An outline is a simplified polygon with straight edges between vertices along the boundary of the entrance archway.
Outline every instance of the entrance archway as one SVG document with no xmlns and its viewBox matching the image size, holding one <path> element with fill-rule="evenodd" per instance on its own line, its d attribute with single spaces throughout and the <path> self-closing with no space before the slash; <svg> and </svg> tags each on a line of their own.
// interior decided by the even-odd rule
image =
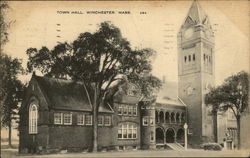
<svg viewBox="0 0 250 158">
<path fill-rule="evenodd" d="M 184 143 L 184 130 L 182 128 L 178 130 L 177 132 L 177 136 L 176 139 L 177 137 L 177 142 L 180 143 Z"/>
<path fill-rule="evenodd" d="M 164 142 L 164 133 L 162 129 L 160 128 L 156 128 L 156 143 L 159 144 L 163 144 Z"/>
<path fill-rule="evenodd" d="M 166 132 L 166 143 L 174 143 L 175 141 L 175 131 L 171 128 L 169 128 Z"/>
</svg>

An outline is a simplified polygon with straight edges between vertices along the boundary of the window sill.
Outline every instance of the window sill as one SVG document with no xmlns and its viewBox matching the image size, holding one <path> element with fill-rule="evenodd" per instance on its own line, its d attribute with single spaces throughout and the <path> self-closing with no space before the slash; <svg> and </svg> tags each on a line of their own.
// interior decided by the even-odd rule
<svg viewBox="0 0 250 158">
<path fill-rule="evenodd" d="M 84 126 L 84 124 L 76 124 L 79 126 Z"/>
<path fill-rule="evenodd" d="M 136 140 L 138 138 L 116 138 L 119 140 Z"/>
</svg>

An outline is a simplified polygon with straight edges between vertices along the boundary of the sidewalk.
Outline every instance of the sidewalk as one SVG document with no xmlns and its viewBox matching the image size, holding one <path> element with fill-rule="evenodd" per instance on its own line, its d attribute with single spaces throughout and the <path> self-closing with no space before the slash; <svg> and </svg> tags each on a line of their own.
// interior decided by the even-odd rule
<svg viewBox="0 0 250 158">
<path fill-rule="evenodd" d="M 238 150 L 232 151 L 207 151 L 194 149 L 190 149 L 186 151 L 182 151 L 164 150 L 147 150 L 127 151 L 122 151 L 108 152 L 88 153 L 72 153 L 60 154 L 40 155 L 18 155 L 17 150 L 18 149 L 3 149 L 2 151 L 2 155 L 0 155 L 4 158 L 20 158 L 25 157 L 30 158 L 34 157 L 35 158 L 44 158 L 65 157 L 73 158 L 94 157 L 249 157 L 250 153 L 250 151 L 243 151 L 245 150 L 237 151 Z"/>
</svg>

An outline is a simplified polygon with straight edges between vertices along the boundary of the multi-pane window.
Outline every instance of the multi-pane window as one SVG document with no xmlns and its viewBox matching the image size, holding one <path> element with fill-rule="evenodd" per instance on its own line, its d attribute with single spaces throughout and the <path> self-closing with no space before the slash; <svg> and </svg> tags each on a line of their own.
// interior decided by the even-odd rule
<svg viewBox="0 0 250 158">
<path fill-rule="evenodd" d="M 132 105 L 119 105 L 118 108 L 118 115 L 126 115 L 133 116 L 137 116 L 137 107 Z"/>
<path fill-rule="evenodd" d="M 98 125 L 101 126 L 103 125 L 103 116 L 98 116 Z"/>
<path fill-rule="evenodd" d="M 123 109 L 122 105 L 119 105 L 118 110 L 118 115 L 122 115 L 122 109 Z"/>
<path fill-rule="evenodd" d="M 129 126 L 128 131 L 128 139 L 131 139 L 132 137 L 133 131 L 133 127 L 130 123 L 128 126 Z"/>
<path fill-rule="evenodd" d="M 111 124 L 111 116 L 105 116 L 104 119 L 104 125 L 106 126 L 110 126 Z"/>
<path fill-rule="evenodd" d="M 80 125 L 84 125 L 84 121 L 85 115 L 83 114 L 78 114 L 77 117 L 77 124 Z"/>
<path fill-rule="evenodd" d="M 127 130 L 128 132 L 127 124 L 125 128 L 123 127 L 122 131 L 123 133 L 123 139 L 127 139 L 128 138 L 128 134 Z"/>
<path fill-rule="evenodd" d="M 72 114 L 68 113 L 66 113 L 65 112 L 64 117 L 63 123 L 66 125 L 71 125 L 72 123 Z"/>
<path fill-rule="evenodd" d="M 62 120 L 63 114 L 61 113 L 54 113 L 54 124 L 62 124 L 63 122 L 63 118 Z"/>
<path fill-rule="evenodd" d="M 36 134 L 37 132 L 37 128 L 38 114 L 38 110 L 36 105 L 35 104 L 31 104 L 29 110 L 29 134 Z"/>
<path fill-rule="evenodd" d="M 142 122 L 143 122 L 143 126 L 148 126 L 148 118 L 147 117 L 143 117 Z"/>
<path fill-rule="evenodd" d="M 118 129 L 118 139 L 122 139 L 123 138 L 122 135 L 122 124 L 121 124 Z"/>
<path fill-rule="evenodd" d="M 119 124 L 118 129 L 118 139 L 136 139 L 137 137 L 137 126 L 135 124 L 129 123 L 122 123 L 124 124 Z"/>
<path fill-rule="evenodd" d="M 133 108 L 134 107 L 130 106 L 128 108 L 128 115 L 132 115 L 133 113 Z"/>
<path fill-rule="evenodd" d="M 128 107 L 126 106 L 124 106 L 123 113 L 123 115 L 127 115 L 128 113 Z"/>
<path fill-rule="evenodd" d="M 85 124 L 88 125 L 92 125 L 92 116 L 93 115 L 87 114 L 85 116 Z"/>
<path fill-rule="evenodd" d="M 137 116 L 137 107 L 133 107 L 133 115 L 136 116 Z"/>
</svg>

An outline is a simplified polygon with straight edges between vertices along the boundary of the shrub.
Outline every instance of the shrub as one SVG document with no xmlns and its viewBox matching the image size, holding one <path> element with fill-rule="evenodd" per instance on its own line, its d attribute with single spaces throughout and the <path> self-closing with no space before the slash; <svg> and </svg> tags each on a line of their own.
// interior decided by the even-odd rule
<svg viewBox="0 0 250 158">
<path fill-rule="evenodd" d="M 206 144 L 202 144 L 202 148 L 205 150 L 214 150 L 219 151 L 217 150 L 222 150 L 222 148 L 220 144 L 216 143 L 204 143 Z"/>
</svg>

